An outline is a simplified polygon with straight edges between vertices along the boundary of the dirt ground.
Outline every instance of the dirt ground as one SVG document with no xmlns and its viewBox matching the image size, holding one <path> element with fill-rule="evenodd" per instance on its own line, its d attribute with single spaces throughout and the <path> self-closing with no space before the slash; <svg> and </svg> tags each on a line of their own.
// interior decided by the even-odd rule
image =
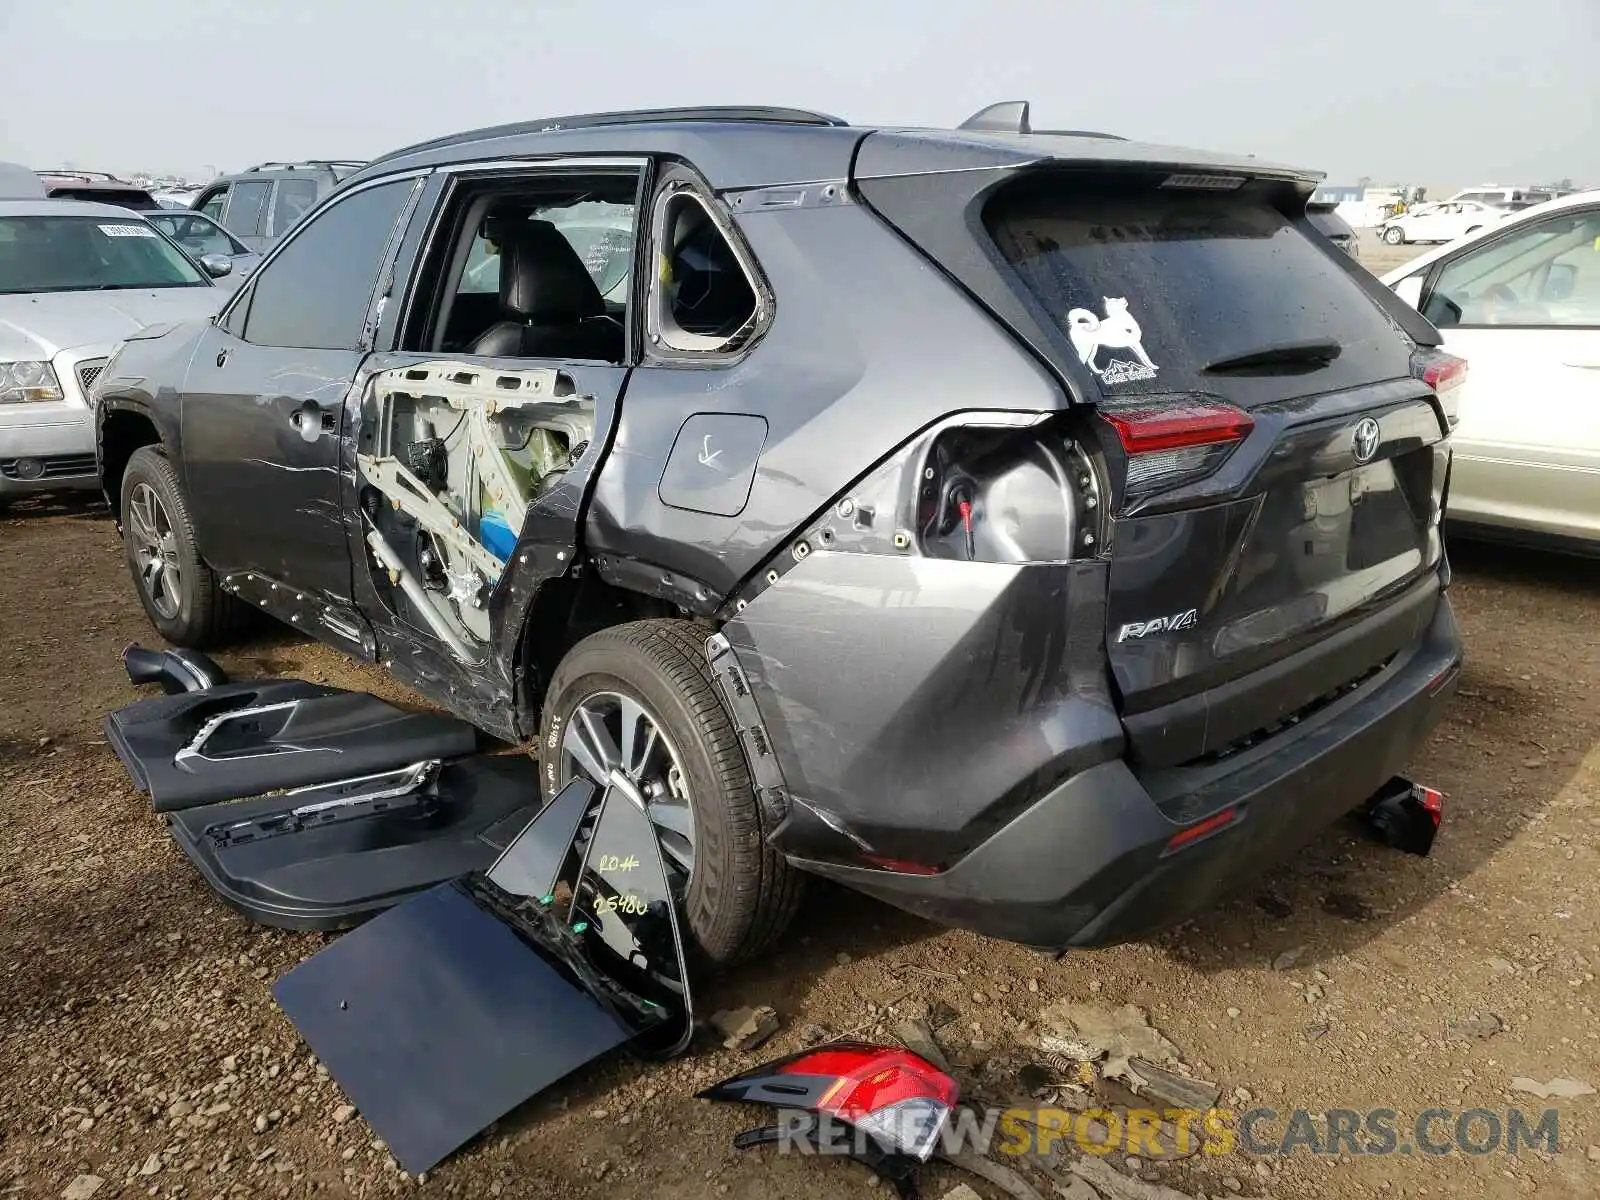
<svg viewBox="0 0 1600 1200">
<path fill-rule="evenodd" d="M 214 900 L 127 779 L 102 736 L 104 713 L 135 698 L 117 657 L 130 640 L 154 641 L 135 600 L 113 527 L 95 504 L 36 500 L 0 519 L 0 1197 L 58 1197 L 81 1175 L 75 1195 L 587 1197 L 887 1196 L 857 1164 L 731 1150 L 730 1137 L 762 1114 L 694 1099 L 700 1086 L 802 1044 L 811 1024 L 841 1035 L 882 1038 L 905 1015 L 929 1018 L 975 1100 L 1032 1103 L 1019 1077 L 1045 1005 L 1061 1000 L 1142 1007 L 1195 1075 L 1221 1084 L 1223 1108 L 1273 1107 L 1277 1138 L 1291 1109 L 1395 1109 L 1402 1134 L 1425 1109 L 1559 1110 L 1559 1153 L 1225 1156 L 1132 1168 L 1185 1196 L 1593 1196 L 1600 1193 L 1600 1095 L 1546 1101 L 1513 1088 L 1515 1078 L 1600 1085 L 1595 973 L 1600 951 L 1600 640 L 1600 564 L 1458 544 L 1455 600 L 1470 651 L 1459 697 L 1414 772 L 1448 794 L 1443 834 L 1429 859 L 1378 847 L 1354 823 L 1331 830 L 1284 867 L 1188 925 L 1147 943 L 1050 959 L 1014 946 L 939 929 L 861 899 L 819 890 L 779 952 L 700 997 L 702 1012 L 744 1004 L 774 1005 L 784 1027 L 756 1056 L 725 1050 L 709 1039 L 669 1066 L 612 1060 L 549 1091 L 422 1180 L 405 1179 L 273 1005 L 270 983 L 326 940 L 253 928 Z M 282 674 L 398 695 L 383 675 L 282 630 L 218 658 L 236 675 Z M 991 1198 L 1006 1193 L 952 1166 L 925 1169 L 922 1195 L 939 1198 L 960 1182 Z"/>
</svg>

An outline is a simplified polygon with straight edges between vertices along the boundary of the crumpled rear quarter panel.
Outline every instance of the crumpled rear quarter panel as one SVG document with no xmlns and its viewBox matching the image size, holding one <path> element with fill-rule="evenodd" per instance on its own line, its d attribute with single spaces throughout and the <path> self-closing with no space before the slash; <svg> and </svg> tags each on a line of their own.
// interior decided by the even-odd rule
<svg viewBox="0 0 1600 1200">
<path fill-rule="evenodd" d="M 792 804 L 825 810 L 879 854 L 935 865 L 960 854 L 1065 775 L 1121 754 L 1124 734 L 1106 690 L 1103 641 L 1106 567 L 1101 561 L 1020 566 L 816 550 L 755 599 L 722 630 L 748 679 Z M 804 858 L 816 856 L 818 847 L 786 845 L 780 829 L 779 847 Z"/>
</svg>

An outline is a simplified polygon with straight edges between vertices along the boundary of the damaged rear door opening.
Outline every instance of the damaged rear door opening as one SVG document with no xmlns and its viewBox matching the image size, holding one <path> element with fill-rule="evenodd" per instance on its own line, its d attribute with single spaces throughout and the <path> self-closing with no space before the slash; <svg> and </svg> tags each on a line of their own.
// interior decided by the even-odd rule
<svg viewBox="0 0 1600 1200">
<path fill-rule="evenodd" d="M 367 544 L 379 569 L 375 581 L 388 580 L 391 604 L 436 637 L 462 664 L 480 663 L 492 638 L 488 601 L 521 537 L 527 512 L 586 451 L 593 436 L 595 407 L 592 398 L 574 394 L 572 380 L 553 367 L 527 370 L 491 369 L 465 362 L 429 362 L 373 374 L 362 402 L 361 443 L 356 455 L 361 514 Z"/>
</svg>

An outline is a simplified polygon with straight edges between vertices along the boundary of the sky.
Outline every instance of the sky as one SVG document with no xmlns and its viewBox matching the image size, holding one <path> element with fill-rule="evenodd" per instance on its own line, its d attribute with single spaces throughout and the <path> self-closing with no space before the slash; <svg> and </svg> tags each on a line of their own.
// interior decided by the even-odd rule
<svg viewBox="0 0 1600 1200">
<path fill-rule="evenodd" d="M 1600 0 L 809 0 L 801 5 L 742 0 L 274 0 L 249 5 L 237 0 L 0 0 L 0 160 L 120 171 L 181 171 L 197 178 L 275 158 L 367 158 L 424 138 L 497 123 L 590 111 L 692 104 L 779 104 L 827 111 L 863 124 L 952 126 L 992 101 L 1029 99 L 1036 127 L 1098 129 L 1144 140 L 1244 153 L 1326 171 L 1331 182 L 1480 183 L 1600 182 Z"/>
</svg>

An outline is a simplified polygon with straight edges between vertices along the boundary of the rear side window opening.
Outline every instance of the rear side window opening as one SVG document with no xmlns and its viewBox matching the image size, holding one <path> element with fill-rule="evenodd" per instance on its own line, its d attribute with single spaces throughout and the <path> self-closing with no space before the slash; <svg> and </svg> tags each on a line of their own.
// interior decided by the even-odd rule
<svg viewBox="0 0 1600 1200">
<path fill-rule="evenodd" d="M 668 187 L 657 201 L 651 236 L 657 258 L 657 275 L 652 289 L 647 331 L 658 349 L 695 354 L 733 354 L 747 346 L 766 318 L 766 308 L 754 277 L 754 270 L 706 202 L 687 183 Z"/>
<path fill-rule="evenodd" d="M 983 213 L 988 233 L 1026 291 L 1070 342 L 1073 352 L 1110 395 L 1185 390 L 1219 390 L 1206 369 L 1283 347 L 1334 346 L 1333 351 L 1295 363 L 1295 372 L 1338 366 L 1335 376 L 1301 390 L 1318 392 L 1357 371 L 1365 382 L 1405 374 L 1407 349 L 1391 321 L 1340 266 L 1279 210 L 1253 195 L 1180 190 L 1091 188 L 1049 180 L 1021 181 L 992 199 Z M 1269 373 L 1294 373 L 1281 363 Z"/>
</svg>

